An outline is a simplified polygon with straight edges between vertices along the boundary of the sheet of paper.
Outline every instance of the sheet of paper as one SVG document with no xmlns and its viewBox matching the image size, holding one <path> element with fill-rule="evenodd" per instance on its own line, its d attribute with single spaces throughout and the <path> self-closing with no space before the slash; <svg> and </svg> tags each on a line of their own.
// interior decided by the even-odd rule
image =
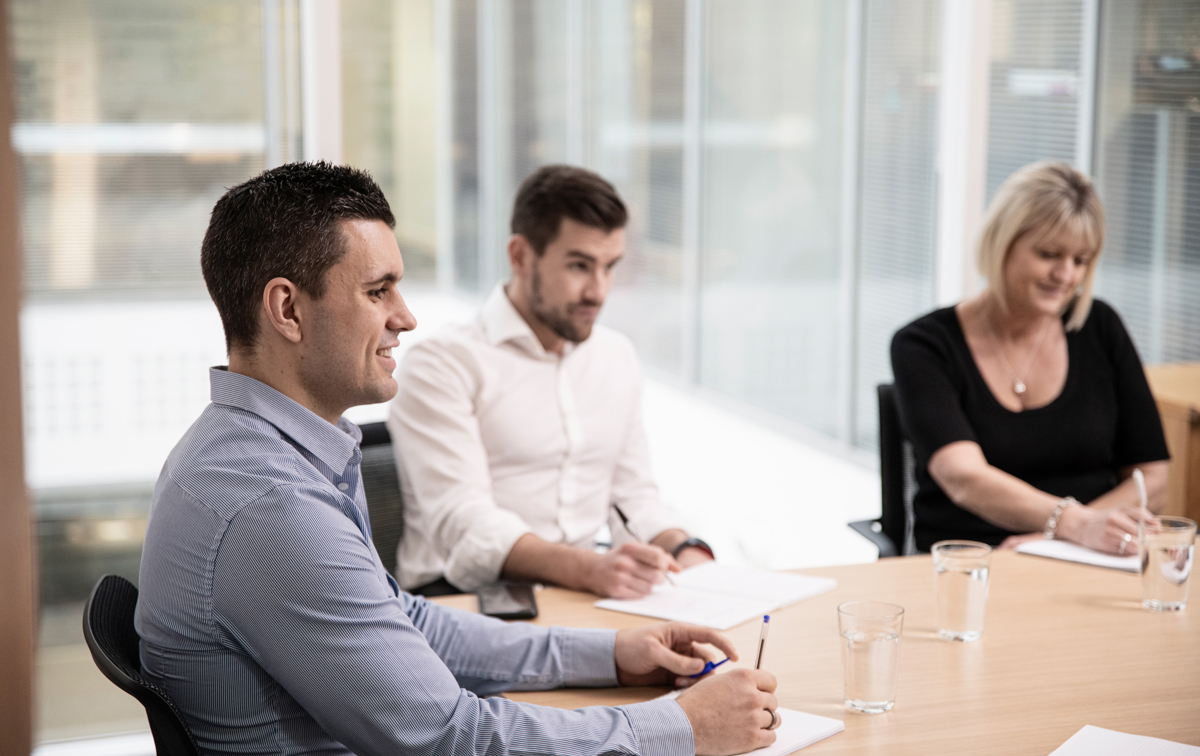
<svg viewBox="0 0 1200 756">
<path fill-rule="evenodd" d="M 780 707 L 777 710 L 781 717 L 781 723 L 776 732 L 776 742 L 770 746 L 751 752 L 755 756 L 785 756 L 838 733 L 844 731 L 844 723 L 839 720 Z M 682 691 L 676 690 L 659 697 L 659 699 L 676 699 Z"/>
<path fill-rule="evenodd" d="M 1200 747 L 1182 744 L 1152 737 L 1133 735 L 1086 725 L 1049 756 L 1200 756 Z"/>
<path fill-rule="evenodd" d="M 1140 571 L 1139 557 L 1135 554 L 1123 557 L 1099 552 L 1088 548 L 1064 541 L 1041 539 L 1020 544 L 1015 551 L 1021 553 L 1069 561 L 1135 573 Z"/>
<path fill-rule="evenodd" d="M 595 603 L 600 608 L 669 620 L 687 621 L 723 630 L 797 601 L 829 591 L 836 587 L 836 580 L 742 568 L 726 567 L 714 562 L 701 565 L 674 575 L 676 586 L 665 584 L 658 586 L 646 598 L 625 600 L 605 599 Z"/>
</svg>

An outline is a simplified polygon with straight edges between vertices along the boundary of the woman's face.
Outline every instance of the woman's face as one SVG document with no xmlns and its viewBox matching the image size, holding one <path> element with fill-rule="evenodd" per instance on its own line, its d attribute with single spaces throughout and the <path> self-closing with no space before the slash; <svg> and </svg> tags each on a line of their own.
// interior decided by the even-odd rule
<svg viewBox="0 0 1200 756">
<path fill-rule="evenodd" d="M 1082 235 L 1068 228 L 1051 235 L 1035 228 L 1020 237 L 1013 244 L 1004 266 L 1004 281 L 1009 309 L 1017 313 L 1040 314 L 1057 316 L 1061 314 L 1081 284 L 1095 258 L 1093 251 L 1085 244 Z"/>
</svg>

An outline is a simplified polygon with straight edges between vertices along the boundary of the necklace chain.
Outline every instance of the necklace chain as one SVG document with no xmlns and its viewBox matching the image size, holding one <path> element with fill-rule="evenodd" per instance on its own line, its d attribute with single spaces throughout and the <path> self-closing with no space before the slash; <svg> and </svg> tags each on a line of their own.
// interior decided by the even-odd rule
<svg viewBox="0 0 1200 756">
<path fill-rule="evenodd" d="M 1019 396 L 1024 394 L 1027 389 L 1023 379 L 1028 373 L 1046 335 L 1049 330 L 1050 324 L 1049 320 L 1044 324 L 1030 353 L 1022 372 L 1018 374 L 1012 367 L 1005 354 L 1003 341 L 995 328 L 989 315 L 985 314 L 984 319 L 989 329 L 996 340 L 999 354 L 1004 365 L 1014 380 L 1012 387 L 1015 394 Z"/>
</svg>

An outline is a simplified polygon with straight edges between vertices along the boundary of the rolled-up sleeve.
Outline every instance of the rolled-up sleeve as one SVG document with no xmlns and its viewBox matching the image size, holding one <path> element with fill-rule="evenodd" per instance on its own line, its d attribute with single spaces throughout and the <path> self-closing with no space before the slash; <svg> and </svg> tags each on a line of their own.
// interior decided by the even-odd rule
<svg viewBox="0 0 1200 756">
<path fill-rule="evenodd" d="M 500 621 L 440 607 L 395 591 L 380 577 L 367 539 L 321 490 L 281 486 L 238 512 L 222 535 L 213 570 L 212 616 L 223 641 L 251 658 L 328 733 L 358 754 L 426 753 L 443 755 L 498 754 L 639 754 L 690 756 L 694 748 L 686 717 L 673 700 L 617 708 L 593 707 L 569 712 L 478 695 L 514 688 L 536 689 L 564 685 L 614 685 L 613 631 L 549 629 Z"/>
<path fill-rule="evenodd" d="M 505 559 L 518 539 L 532 529 L 519 515 L 497 506 L 492 494 L 490 470 L 472 398 L 478 377 L 471 374 L 468 361 L 453 361 L 444 353 L 418 343 L 405 355 L 396 378 L 403 387 L 391 405 L 388 426 L 394 439 L 398 465 L 405 488 L 406 527 L 415 528 L 443 562 L 445 578 L 462 590 L 471 591 L 499 578 Z M 409 589 L 438 575 L 409 575 L 408 560 L 400 560 L 400 582 Z"/>
</svg>

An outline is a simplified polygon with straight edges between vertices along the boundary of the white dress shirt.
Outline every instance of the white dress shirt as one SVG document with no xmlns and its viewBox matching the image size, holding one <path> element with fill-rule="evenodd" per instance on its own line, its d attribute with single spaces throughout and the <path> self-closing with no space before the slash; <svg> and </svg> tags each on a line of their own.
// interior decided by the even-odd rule
<svg viewBox="0 0 1200 756">
<path fill-rule="evenodd" d="M 647 542 L 669 528 L 683 527 L 679 515 L 661 503 L 652 475 L 640 412 L 642 375 L 634 348 L 625 336 L 599 325 L 585 342 L 567 345 L 562 356 L 546 351 L 498 284 L 472 324 L 451 327 L 413 346 L 404 356 L 396 376 L 400 390 L 391 405 L 388 426 L 394 441 L 404 500 L 404 534 L 399 548 L 398 579 L 405 588 L 415 588 L 442 577 L 468 592 L 497 579 L 513 544 L 530 531 L 545 540 L 593 549 L 599 528 L 608 521 L 617 542 L 631 534 Z M 613 503 L 630 519 L 627 532 L 610 510 Z"/>
</svg>

